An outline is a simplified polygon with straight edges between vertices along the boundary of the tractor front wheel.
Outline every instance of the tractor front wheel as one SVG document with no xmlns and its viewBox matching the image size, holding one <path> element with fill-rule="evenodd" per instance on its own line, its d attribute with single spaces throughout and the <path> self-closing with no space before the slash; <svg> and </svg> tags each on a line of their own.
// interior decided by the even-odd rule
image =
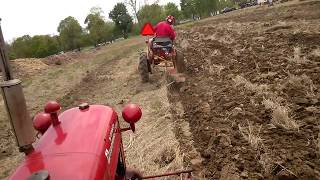
<svg viewBox="0 0 320 180">
<path fill-rule="evenodd" d="M 148 82 L 149 80 L 149 65 L 147 57 L 147 54 L 146 53 L 142 53 L 140 56 L 139 61 L 138 69 L 142 82 Z"/>
<path fill-rule="evenodd" d="M 176 52 L 176 56 L 174 60 L 174 65 L 177 71 L 177 73 L 184 73 L 186 71 L 186 67 L 183 53 L 182 52 L 177 50 Z"/>
</svg>

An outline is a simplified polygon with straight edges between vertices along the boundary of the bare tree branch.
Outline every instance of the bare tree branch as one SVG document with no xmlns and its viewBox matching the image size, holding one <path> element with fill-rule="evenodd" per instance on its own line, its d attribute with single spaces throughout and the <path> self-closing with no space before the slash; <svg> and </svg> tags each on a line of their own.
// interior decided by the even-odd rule
<svg viewBox="0 0 320 180">
<path fill-rule="evenodd" d="M 138 10 L 137 5 L 137 0 L 126 0 L 125 2 L 129 7 L 130 5 L 130 7 L 133 11 L 135 18 L 139 24 L 139 20 L 137 14 Z"/>
</svg>

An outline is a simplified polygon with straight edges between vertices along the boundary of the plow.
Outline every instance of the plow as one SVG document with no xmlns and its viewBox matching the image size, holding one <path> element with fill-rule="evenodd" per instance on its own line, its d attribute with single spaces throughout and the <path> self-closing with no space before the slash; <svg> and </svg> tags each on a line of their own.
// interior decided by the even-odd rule
<svg viewBox="0 0 320 180">
<path fill-rule="evenodd" d="M 136 104 L 131 103 L 124 106 L 121 118 L 113 108 L 103 105 L 93 105 L 85 103 L 62 112 L 60 104 L 55 101 L 49 101 L 44 105 L 43 112 L 37 113 L 32 120 L 27 109 L 27 105 L 20 80 L 14 78 L 10 66 L 4 47 L 4 41 L 0 23 L 0 63 L 4 82 L 1 83 L 1 90 L 11 126 L 15 136 L 16 142 L 20 152 L 25 154 L 24 159 L 8 179 L 15 180 L 27 179 L 30 180 L 61 180 L 65 179 L 100 180 L 117 180 L 154 179 L 162 177 L 175 176 L 181 179 L 192 179 L 192 169 L 183 170 L 153 175 L 145 175 L 138 170 L 131 169 L 126 163 L 126 159 L 122 139 L 122 133 L 129 131 L 136 132 L 135 124 L 139 121 L 142 116 L 142 109 Z M 147 66 L 148 74 L 152 72 L 152 66 L 161 64 L 159 61 L 164 62 L 166 68 L 174 67 L 176 71 L 181 72 L 178 60 L 179 54 L 170 44 L 161 45 L 159 53 L 152 54 L 150 52 L 142 56 L 143 62 L 148 58 Z M 120 126 L 120 118 L 128 123 L 127 127 Z M 158 48 L 152 47 L 152 51 Z M 154 44 L 158 41 L 152 41 Z"/>
</svg>

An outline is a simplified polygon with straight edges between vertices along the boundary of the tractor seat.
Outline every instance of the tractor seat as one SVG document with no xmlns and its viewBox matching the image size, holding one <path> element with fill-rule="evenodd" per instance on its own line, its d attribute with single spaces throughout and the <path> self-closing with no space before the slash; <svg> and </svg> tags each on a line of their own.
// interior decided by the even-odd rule
<svg viewBox="0 0 320 180">
<path fill-rule="evenodd" d="M 168 37 L 155 37 L 153 40 L 153 47 L 154 49 L 163 48 L 171 48 L 173 47 L 173 43 L 171 39 Z"/>
</svg>

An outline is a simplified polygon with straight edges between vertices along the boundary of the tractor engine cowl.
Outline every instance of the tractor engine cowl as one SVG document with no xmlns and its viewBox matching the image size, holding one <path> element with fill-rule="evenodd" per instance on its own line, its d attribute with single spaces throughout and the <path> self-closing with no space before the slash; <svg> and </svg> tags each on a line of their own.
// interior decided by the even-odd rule
<svg viewBox="0 0 320 180">
<path fill-rule="evenodd" d="M 69 109 L 59 114 L 59 124 L 55 126 L 53 124 L 48 127 L 52 114 L 57 112 L 60 108 L 56 103 L 48 103 L 55 106 L 49 112 L 47 107 L 45 110 L 47 112 L 37 114 L 34 121 L 37 128 L 40 132 L 44 132 L 43 136 L 40 136 L 39 140 L 34 146 L 34 151 L 28 154 L 16 170 L 8 179 L 15 180 L 27 179 L 33 177 L 41 172 L 48 172 L 50 179 L 56 180 L 65 179 L 83 179 L 81 180 L 103 179 L 107 180 L 115 179 L 119 161 L 125 163 L 123 148 L 121 140 L 121 129 L 117 114 L 111 107 L 100 105 L 91 105 L 84 110 L 79 107 Z"/>
</svg>

